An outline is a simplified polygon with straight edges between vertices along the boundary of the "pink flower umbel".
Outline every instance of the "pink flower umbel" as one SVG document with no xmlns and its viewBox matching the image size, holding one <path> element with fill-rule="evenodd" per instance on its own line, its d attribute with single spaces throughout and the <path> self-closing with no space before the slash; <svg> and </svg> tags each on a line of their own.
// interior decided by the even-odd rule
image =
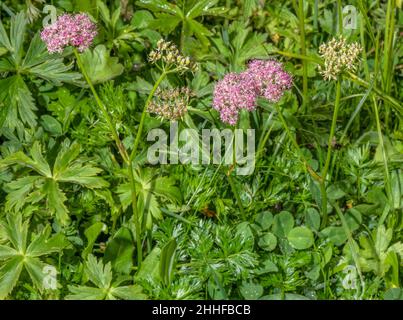
<svg viewBox="0 0 403 320">
<path fill-rule="evenodd" d="M 249 74 L 245 73 L 238 74 L 234 73 L 229 73 L 220 81 L 215 85 L 213 104 L 214 109 L 220 112 L 220 117 L 222 121 L 231 125 L 235 125 L 237 122 L 240 109 L 244 109 L 251 111 L 255 109 L 256 101 L 257 97 L 256 92 L 256 84 L 253 78 Z"/>
<path fill-rule="evenodd" d="M 253 111 L 256 107 L 256 102 L 258 97 L 264 97 L 274 103 L 278 102 L 283 95 L 285 91 L 290 89 L 292 85 L 292 76 L 284 70 L 281 63 L 273 60 L 253 60 L 249 65 L 247 70 L 241 73 L 229 73 L 221 80 L 215 86 L 213 102 L 213 108 L 220 112 L 220 117 L 222 121 L 231 125 L 235 125 L 238 120 L 240 110 L 244 109 L 248 111 Z"/>
<path fill-rule="evenodd" d="M 292 79 L 291 75 L 284 70 L 282 65 L 280 62 L 273 60 L 254 60 L 249 63 L 247 72 L 256 80 L 256 85 L 258 89 L 258 95 L 264 97 L 270 101 L 274 103 L 279 101 L 283 95 L 285 91 L 290 89 L 292 85 Z"/>
<path fill-rule="evenodd" d="M 74 46 L 81 52 L 90 47 L 97 33 L 96 26 L 90 19 L 88 15 L 84 13 L 80 13 L 78 14 L 64 14 L 58 17 L 55 23 L 47 26 L 41 31 L 41 39 L 46 43 L 48 51 L 51 53 L 56 53 L 54 52 L 62 53 L 65 47 L 70 46 Z"/>
</svg>

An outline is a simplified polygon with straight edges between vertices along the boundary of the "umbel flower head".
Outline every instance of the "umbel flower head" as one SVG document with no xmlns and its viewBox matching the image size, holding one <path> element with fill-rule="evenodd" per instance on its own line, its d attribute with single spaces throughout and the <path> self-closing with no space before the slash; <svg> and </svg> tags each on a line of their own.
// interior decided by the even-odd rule
<svg viewBox="0 0 403 320">
<path fill-rule="evenodd" d="M 58 17 L 54 23 L 47 26 L 41 31 L 41 39 L 46 43 L 48 51 L 51 53 L 56 53 L 54 52 L 62 53 L 65 47 L 70 46 L 76 47 L 81 52 L 89 48 L 97 34 L 96 25 L 92 22 L 87 14 L 83 13 L 77 14 L 64 14 Z"/>
<path fill-rule="evenodd" d="M 326 43 L 322 44 L 319 48 L 319 52 L 321 56 L 324 60 L 324 66 L 319 68 L 320 71 L 325 80 L 336 80 L 338 76 L 344 71 L 356 71 L 356 65 L 359 59 L 359 55 L 362 50 L 361 46 L 357 43 L 347 43 L 346 39 L 342 36 L 339 36 L 339 38 L 334 38 Z"/>
<path fill-rule="evenodd" d="M 240 109 L 244 109 L 251 111 L 255 109 L 257 94 L 257 86 L 253 77 L 245 72 L 240 74 L 234 73 L 230 73 L 224 76 L 224 78 L 217 83 L 214 90 L 213 104 L 213 108 L 220 112 L 220 120 L 231 125 L 235 125 L 238 120 L 238 116 Z"/>
<path fill-rule="evenodd" d="M 265 98 L 271 102 L 275 103 L 279 101 L 283 95 L 285 91 L 291 89 L 292 85 L 292 79 L 291 75 L 284 70 L 282 63 L 274 60 L 254 60 L 249 63 L 247 73 L 251 75 L 255 80 L 258 95 Z"/>
<path fill-rule="evenodd" d="M 198 70 L 197 64 L 192 61 L 190 57 L 184 56 L 181 54 L 176 45 L 171 42 L 160 39 L 157 44 L 157 48 L 149 53 L 149 61 L 152 63 L 156 63 L 161 60 L 165 67 L 171 68 L 169 67 L 177 68 L 179 72 L 191 71 L 194 72 Z"/>
<path fill-rule="evenodd" d="M 220 120 L 233 126 L 237 123 L 241 109 L 249 111 L 255 110 L 258 97 L 263 97 L 274 103 L 278 102 L 286 90 L 290 89 L 292 85 L 292 76 L 284 70 L 281 63 L 273 60 L 254 60 L 249 63 L 247 70 L 241 73 L 230 73 L 224 76 L 224 78 L 217 83 L 214 90 L 213 104 L 213 108 L 220 112 Z"/>
<path fill-rule="evenodd" d="M 183 117 L 187 111 L 187 107 L 191 98 L 195 95 L 192 90 L 186 87 L 181 88 L 167 89 L 162 89 L 158 88 L 152 100 L 148 106 L 147 111 L 151 113 L 155 114 L 162 118 L 169 120 L 177 120 Z"/>
</svg>

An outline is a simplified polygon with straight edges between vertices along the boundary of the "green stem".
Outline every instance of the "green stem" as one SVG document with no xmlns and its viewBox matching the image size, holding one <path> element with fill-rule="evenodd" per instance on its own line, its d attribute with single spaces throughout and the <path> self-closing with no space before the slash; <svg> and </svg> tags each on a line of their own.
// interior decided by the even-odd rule
<svg viewBox="0 0 403 320">
<path fill-rule="evenodd" d="M 140 216 L 137 205 L 137 197 L 135 181 L 133 170 L 134 170 L 133 165 L 133 161 L 130 161 L 128 167 L 128 172 L 129 176 L 131 193 L 132 205 L 132 209 L 134 221 L 136 236 L 137 261 L 137 265 L 139 269 L 142 263 L 142 254 L 143 256 L 142 247 L 142 234 Z"/>
<path fill-rule="evenodd" d="M 331 128 L 328 142 L 328 146 L 326 160 L 321 176 L 322 176 L 321 190 L 322 196 L 322 212 L 323 216 L 322 223 L 322 227 L 326 226 L 327 220 L 327 201 L 326 186 L 327 176 L 331 160 L 332 152 L 332 143 L 335 132 L 340 103 L 341 91 L 341 81 L 339 77 L 336 84 L 336 97 Z M 331 177 L 329 177 L 328 181 L 331 181 Z"/>
<path fill-rule="evenodd" d="M 137 132 L 134 144 L 134 145 L 129 159 L 131 163 L 133 160 L 139 144 L 143 129 L 144 125 L 145 118 L 147 111 L 149 105 L 157 89 L 169 71 L 163 71 L 159 78 L 154 85 L 146 101 L 144 108 L 142 112 L 140 123 Z"/>
<path fill-rule="evenodd" d="M 142 113 L 134 144 L 129 160 L 128 165 L 128 171 L 130 183 L 131 190 L 132 208 L 134 221 L 136 232 L 137 261 L 139 268 L 142 263 L 142 232 L 140 214 L 138 210 L 137 203 L 136 183 L 134 175 L 134 171 L 133 162 L 140 140 L 142 133 L 144 125 L 145 118 L 148 106 L 151 101 L 154 94 L 161 82 L 166 76 L 166 72 L 164 71 L 156 82 L 147 99 Z"/>
<path fill-rule="evenodd" d="M 386 155 L 381 126 L 380 118 L 376 100 L 374 96 L 372 97 L 373 101 L 373 104 L 376 123 L 378 136 L 379 143 L 381 148 L 384 167 L 384 173 L 385 187 L 389 200 L 393 207 L 393 195 L 392 188 L 390 180 L 388 165 L 387 155 Z"/>
<path fill-rule="evenodd" d="M 123 144 L 119 138 L 118 134 L 109 114 L 106 108 L 99 97 L 93 85 L 91 80 L 88 75 L 85 68 L 82 63 L 80 56 L 77 50 L 74 47 L 74 53 L 76 57 L 78 66 L 81 70 L 93 94 L 95 99 L 98 106 L 102 112 L 108 124 L 114 138 L 115 142 L 122 157 L 126 164 L 128 164 L 128 168 L 129 178 L 131 186 L 132 206 L 133 213 L 136 232 L 137 256 L 138 263 L 138 267 L 140 267 L 142 262 L 142 254 L 141 233 L 139 216 L 137 208 L 137 198 L 135 188 L 135 180 L 134 178 L 132 161 L 130 161 L 129 157 L 125 148 Z"/>
<path fill-rule="evenodd" d="M 303 0 L 299 0 L 298 3 L 298 16 L 299 22 L 300 40 L 301 54 L 302 56 L 306 56 L 306 50 L 305 27 L 305 23 L 304 6 L 304 2 Z M 307 102 L 308 88 L 308 74 L 307 63 L 306 59 L 302 59 L 303 75 L 303 97 L 302 110 L 305 110 L 306 102 Z M 294 7 L 297 8 L 296 4 L 294 2 Z"/>
<path fill-rule="evenodd" d="M 388 2 L 386 18 L 385 35 L 384 47 L 383 66 L 383 90 L 388 94 L 390 93 L 393 76 L 392 68 L 393 66 L 393 59 L 391 58 L 393 50 L 393 44 L 395 24 L 395 12 L 396 0 L 389 0 Z M 387 133 L 389 130 L 390 107 L 388 103 L 385 103 L 385 126 Z"/>
<path fill-rule="evenodd" d="M 77 63 L 80 69 L 92 92 L 96 102 L 102 113 L 109 127 L 116 144 L 121 155 L 125 163 L 127 163 L 129 159 L 127 152 L 124 146 L 119 137 L 119 135 L 104 104 L 102 102 L 97 93 L 91 80 L 88 75 L 86 70 L 81 60 L 81 58 L 76 48 L 74 48 L 74 53 L 76 57 Z"/>
<path fill-rule="evenodd" d="M 343 34 L 343 22 L 342 9 L 342 5 L 341 0 L 337 0 L 337 7 L 338 25 L 338 32 L 339 34 Z"/>
<path fill-rule="evenodd" d="M 295 148 L 298 153 L 300 160 L 304 165 L 305 171 L 306 169 L 307 162 L 305 158 L 299 146 L 291 132 L 277 104 L 275 104 L 275 105 L 277 112 L 277 113 L 288 136 Z"/>
<path fill-rule="evenodd" d="M 239 209 L 241 213 L 242 219 L 246 221 L 246 216 L 245 211 L 243 207 L 242 202 L 235 184 L 231 175 L 231 169 L 227 174 L 228 180 L 231 187 L 232 191 L 235 196 Z"/>
</svg>

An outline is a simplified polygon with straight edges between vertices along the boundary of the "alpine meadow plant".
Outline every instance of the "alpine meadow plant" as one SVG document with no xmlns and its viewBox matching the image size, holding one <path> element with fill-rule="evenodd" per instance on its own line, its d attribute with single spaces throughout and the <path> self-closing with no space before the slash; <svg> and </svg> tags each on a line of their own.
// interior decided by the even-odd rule
<svg viewBox="0 0 403 320">
<path fill-rule="evenodd" d="M 283 68 L 282 64 L 273 60 L 254 60 L 249 63 L 247 70 L 238 74 L 236 73 L 230 73 L 224 76 L 224 78 L 217 83 L 214 90 L 213 108 L 220 112 L 220 117 L 222 121 L 231 125 L 235 125 L 238 120 L 240 110 L 244 109 L 248 111 L 252 111 L 256 109 L 257 97 L 263 97 L 273 103 L 277 103 L 283 95 L 285 91 L 290 89 L 292 85 L 292 77 Z"/>
<path fill-rule="evenodd" d="M 50 53 L 62 53 L 65 47 L 72 46 L 78 49 L 79 52 L 83 52 L 90 47 L 97 33 L 96 24 L 91 21 L 88 15 L 84 13 L 78 14 L 63 14 L 57 18 L 56 22 L 45 27 L 41 33 L 41 39 L 45 42 Z"/>
<path fill-rule="evenodd" d="M 299 0 L 292 1 L 186 0 L 89 1 L 3 0 L 0 4 L 0 299 L 21 300 L 71 299 L 76 300 L 200 299 L 211 300 L 403 300 L 403 171 L 402 43 L 400 35 L 402 1 L 331 1 Z"/>
</svg>

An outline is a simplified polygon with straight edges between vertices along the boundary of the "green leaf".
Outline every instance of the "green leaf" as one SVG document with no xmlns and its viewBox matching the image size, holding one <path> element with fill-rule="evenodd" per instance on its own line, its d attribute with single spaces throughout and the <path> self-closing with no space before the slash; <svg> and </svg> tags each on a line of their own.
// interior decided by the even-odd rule
<svg viewBox="0 0 403 320">
<path fill-rule="evenodd" d="M 336 185 L 332 185 L 328 187 L 326 191 L 327 193 L 328 198 L 332 200 L 337 200 L 345 196 L 346 194 L 341 188 Z"/>
<path fill-rule="evenodd" d="M 129 274 L 131 272 L 133 265 L 134 241 L 130 230 L 125 227 L 121 227 L 116 233 L 112 239 L 112 240 L 107 243 L 107 245 L 104 257 L 104 262 L 111 262 L 113 270 L 119 273 L 125 274 Z"/>
<path fill-rule="evenodd" d="M 56 214 L 57 219 L 63 224 L 67 224 L 70 220 L 68 213 L 70 213 L 64 203 L 67 199 L 64 193 L 60 190 L 57 182 L 52 179 L 47 179 L 43 187 L 43 192 L 45 192 L 47 196 L 48 202 L 48 207 L 52 214 Z"/>
<path fill-rule="evenodd" d="M 320 215 L 318 211 L 314 208 L 308 208 L 305 213 L 305 223 L 312 229 L 318 231 L 320 227 Z"/>
<path fill-rule="evenodd" d="M 24 264 L 25 268 L 29 275 L 35 287 L 38 288 L 41 292 L 44 288 L 43 287 L 43 283 L 44 277 L 47 275 L 43 271 L 46 265 L 38 259 L 36 258 L 29 257 L 25 257 Z"/>
<path fill-rule="evenodd" d="M 136 5 L 146 8 L 154 12 L 165 12 L 173 15 L 181 13 L 178 7 L 174 4 L 169 3 L 168 1 L 162 0 L 141 0 L 136 2 Z"/>
<path fill-rule="evenodd" d="M 42 117 L 41 115 L 41 120 L 40 122 L 43 128 L 51 134 L 51 135 L 56 136 L 61 136 L 63 132 L 61 124 L 53 117 L 49 115 L 43 115 Z"/>
<path fill-rule="evenodd" d="M 27 124 L 31 127 L 35 127 L 37 123 L 36 121 L 37 117 L 35 113 L 37 109 L 34 103 L 34 100 L 30 91 L 20 75 L 15 75 L 0 81 L 0 87 L 2 91 L 0 95 L 1 100 L 5 100 L 7 103 L 4 111 L 4 118 L 5 126 L 11 129 L 15 129 L 16 125 L 20 122 L 19 119 L 21 119 L 22 123 Z"/>
<path fill-rule="evenodd" d="M 55 162 L 53 175 L 55 180 L 62 182 L 68 182 L 81 185 L 88 188 L 101 188 L 106 187 L 109 185 L 103 178 L 95 176 L 102 171 L 101 169 L 94 167 L 90 164 L 83 165 L 84 161 L 83 159 L 77 159 L 80 149 L 79 145 L 75 142 L 71 144 L 64 142 Z"/>
<path fill-rule="evenodd" d="M 156 281 L 160 281 L 159 269 L 161 249 L 157 247 L 155 247 L 146 257 L 141 265 L 141 267 L 136 275 L 136 279 L 141 280 L 145 280 L 152 279 Z"/>
<path fill-rule="evenodd" d="M 17 255 L 18 255 L 18 251 L 8 246 L 2 245 L 0 245 L 0 261 L 6 260 L 11 258 Z"/>
<path fill-rule="evenodd" d="M 23 256 L 17 255 L 6 262 L 2 264 L 2 266 L 0 269 L 0 300 L 1 300 L 8 296 L 16 284 L 18 280 L 23 267 Z"/>
<path fill-rule="evenodd" d="M 271 226 L 273 222 L 273 215 L 271 212 L 265 211 L 260 213 L 259 213 L 256 218 L 255 222 L 260 226 L 263 231 L 268 230 Z"/>
<path fill-rule="evenodd" d="M 14 248 L 19 252 L 25 252 L 27 243 L 28 231 L 29 226 L 28 221 L 23 222 L 22 218 L 20 214 L 8 214 L 6 219 L 6 223 L 2 222 L 1 225 L 5 233 L 6 237 L 12 244 Z"/>
<path fill-rule="evenodd" d="M 275 249 L 277 245 L 277 239 L 271 232 L 265 234 L 261 237 L 260 238 L 258 242 L 259 247 L 267 251 L 271 251 Z"/>
<path fill-rule="evenodd" d="M 169 14 L 160 13 L 162 14 L 158 14 L 157 18 L 154 20 L 149 22 L 149 28 L 157 29 L 158 30 L 164 33 L 168 34 L 172 32 L 180 23 L 182 21 L 180 17 L 176 16 L 173 16 Z"/>
<path fill-rule="evenodd" d="M 175 258 L 175 254 L 177 246 L 176 240 L 173 238 L 164 246 L 161 252 L 160 259 L 160 276 L 164 285 L 166 286 L 170 285 L 173 277 L 174 271 Z"/>
<path fill-rule="evenodd" d="M 56 252 L 60 252 L 69 245 L 69 243 L 65 236 L 61 233 L 55 235 L 49 238 L 51 233 L 51 229 L 49 225 L 43 229 L 41 233 L 32 240 L 27 249 L 27 255 L 31 257 L 37 257 L 50 254 Z"/>
<path fill-rule="evenodd" d="M 83 251 L 81 255 L 83 259 L 87 259 L 88 254 L 92 253 L 92 250 L 96 240 L 100 234 L 106 226 L 104 223 L 100 222 L 96 222 L 89 227 L 84 231 L 84 235 L 86 236 L 87 240 L 87 245 Z"/>
<path fill-rule="evenodd" d="M 320 232 L 323 236 L 330 240 L 335 245 L 339 246 L 343 244 L 347 241 L 347 236 L 343 228 L 341 227 L 335 227 L 331 226 L 324 229 Z"/>
<path fill-rule="evenodd" d="M 30 201 L 32 195 L 31 192 L 35 187 L 43 185 L 43 179 L 41 176 L 37 176 L 33 175 L 34 176 L 27 176 L 19 178 L 16 180 L 6 184 L 7 194 L 5 207 L 6 211 L 10 211 L 14 210 L 17 212 L 28 202 Z M 43 197 L 46 195 L 42 195 Z"/>
<path fill-rule="evenodd" d="M 143 300 L 147 298 L 147 297 L 142 291 L 142 287 L 141 287 L 137 285 L 132 285 L 130 286 L 125 286 L 114 288 L 112 288 L 111 293 L 113 295 L 121 299 L 126 300 Z"/>
<path fill-rule="evenodd" d="M 270 260 L 268 259 L 264 261 L 262 267 L 256 270 L 256 274 L 260 275 L 263 274 L 273 272 L 278 272 L 278 267 Z"/>
<path fill-rule="evenodd" d="M 15 64 L 19 65 L 21 61 L 22 50 L 22 46 L 25 38 L 25 30 L 27 23 L 25 15 L 23 11 L 22 11 L 11 18 L 10 37 L 10 41 L 12 49 L 12 56 Z"/>
<path fill-rule="evenodd" d="M 131 25 L 135 26 L 138 29 L 143 29 L 149 27 L 149 23 L 154 20 L 153 16 L 152 15 L 149 11 L 143 10 L 139 10 L 135 12 L 131 21 Z"/>
<path fill-rule="evenodd" d="M 392 288 L 388 290 L 384 293 L 384 300 L 403 300 L 403 289 L 401 288 Z"/>
<path fill-rule="evenodd" d="M 92 51 L 87 49 L 84 53 L 80 54 L 81 56 L 82 62 L 86 69 L 87 73 L 91 80 L 93 84 L 101 83 L 112 79 L 122 74 L 125 68 L 117 61 L 120 60 L 116 57 L 111 57 L 109 53 L 104 45 L 98 45 Z"/>
<path fill-rule="evenodd" d="M 293 227 L 294 225 L 294 219 L 291 213 L 287 212 L 288 211 L 283 211 L 276 215 L 275 214 L 273 227 L 272 229 L 274 234 L 279 237 L 285 238 Z"/>
<path fill-rule="evenodd" d="M 361 213 L 357 210 L 353 208 L 350 208 L 345 214 L 346 223 L 351 231 L 354 231 L 358 229 L 362 222 L 362 218 Z"/>
<path fill-rule="evenodd" d="M 281 294 L 273 294 L 264 296 L 259 299 L 261 300 L 311 300 L 309 298 L 298 294 L 286 293 L 283 298 Z"/>
<path fill-rule="evenodd" d="M 244 282 L 240 288 L 240 291 L 243 297 L 247 300 L 255 300 L 259 299 L 262 295 L 264 291 L 263 286 L 260 285 L 260 284 L 249 282 Z"/>
<path fill-rule="evenodd" d="M 9 38 L 2 22 L 0 18 L 0 44 L 5 47 L 8 51 L 12 51 L 13 49 L 10 42 Z"/>
<path fill-rule="evenodd" d="M 302 250 L 306 249 L 310 247 L 314 244 L 314 239 L 312 231 L 306 227 L 300 226 L 301 227 L 296 227 L 294 228 L 289 232 L 287 237 L 290 243 L 295 249 Z"/>
<path fill-rule="evenodd" d="M 71 294 L 68 295 L 64 298 L 67 300 L 104 300 L 106 296 L 106 292 L 103 290 L 98 288 L 83 286 L 68 286 L 68 288 Z"/>
<path fill-rule="evenodd" d="M 110 262 L 104 265 L 101 260 L 99 261 L 91 254 L 90 254 L 86 263 L 86 271 L 91 282 L 100 288 L 108 289 L 110 287 L 112 280 L 112 275 L 111 264 Z"/>
<path fill-rule="evenodd" d="M 1 56 L 7 53 L 8 51 L 6 48 L 2 47 L 0 47 L 0 56 Z"/>
</svg>

